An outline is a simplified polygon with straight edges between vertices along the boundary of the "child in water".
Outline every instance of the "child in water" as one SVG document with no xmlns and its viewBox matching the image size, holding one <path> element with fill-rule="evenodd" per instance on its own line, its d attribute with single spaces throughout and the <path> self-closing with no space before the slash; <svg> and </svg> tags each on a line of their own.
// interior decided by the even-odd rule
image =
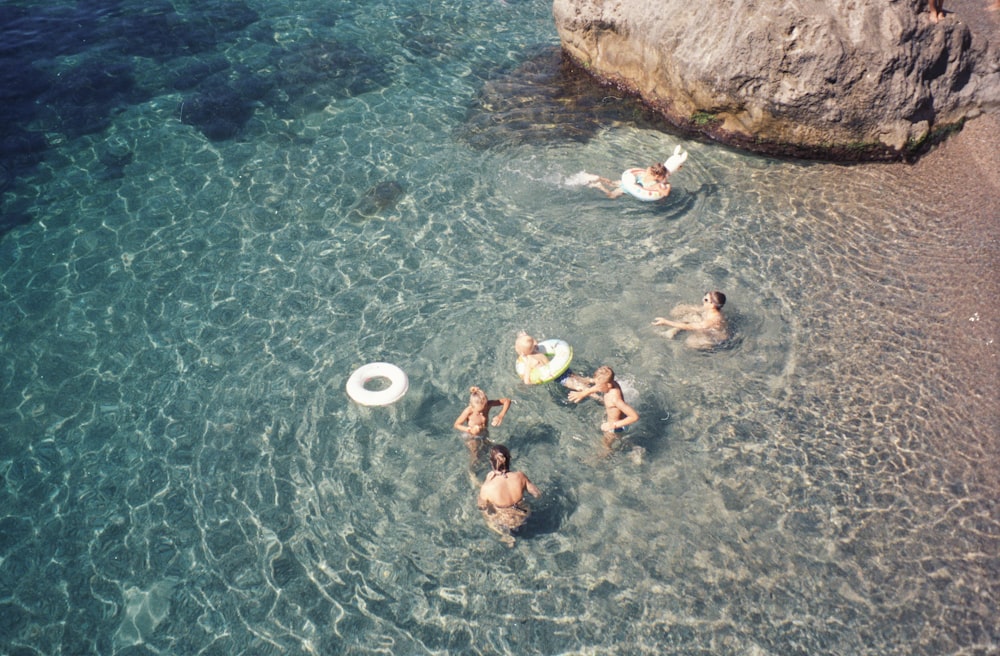
<svg viewBox="0 0 1000 656">
<path fill-rule="evenodd" d="M 623 177 L 630 173 L 633 181 L 631 185 L 649 193 L 650 198 L 661 200 L 669 195 L 671 188 L 669 181 L 670 175 L 681 169 L 688 157 L 688 153 L 678 144 L 675 148 L 672 155 L 663 163 L 658 162 L 644 169 L 640 168 L 632 168 L 627 170 Z M 614 180 L 585 172 L 581 172 L 568 180 L 567 184 L 572 186 L 583 185 L 600 190 L 612 199 L 622 196 L 625 192 L 622 179 Z"/>
<path fill-rule="evenodd" d="M 537 351 L 538 341 L 524 331 L 519 331 L 515 341 L 515 351 L 517 355 L 517 367 L 521 367 L 520 373 L 523 384 L 532 384 L 532 373 L 536 368 L 545 366 L 549 364 L 549 357 L 544 353 Z M 576 390 L 585 388 L 587 383 L 583 378 L 568 370 L 555 380 L 567 388 Z"/>
<path fill-rule="evenodd" d="M 669 195 L 671 188 L 669 181 L 670 173 L 663 163 L 656 163 L 644 169 L 632 169 L 635 179 L 635 184 L 642 189 L 658 192 L 663 199 Z M 620 180 L 616 181 L 600 176 L 596 176 L 587 186 L 604 192 L 607 197 L 613 199 L 620 197 L 625 193 Z"/>
<path fill-rule="evenodd" d="M 495 427 L 500 426 L 511 404 L 511 400 L 507 398 L 501 398 L 497 400 L 490 400 L 480 387 L 472 386 L 470 390 L 469 404 L 454 423 L 454 428 L 466 433 L 471 437 L 478 437 L 486 433 L 490 410 L 495 407 L 503 407 L 498 415 L 492 419 L 491 425 Z"/>
<path fill-rule="evenodd" d="M 537 340 L 530 335 L 523 331 L 519 331 L 515 341 L 515 351 L 518 357 L 516 362 L 523 366 L 521 377 L 524 384 L 531 384 L 531 373 L 535 368 L 544 366 L 549 363 L 549 359 L 547 355 L 537 351 L 538 344 Z"/>
<path fill-rule="evenodd" d="M 466 442 L 473 460 L 477 457 L 481 444 L 486 439 L 488 424 L 495 427 L 500 426 L 511 404 L 511 400 L 507 398 L 501 398 L 497 400 L 490 400 L 480 387 L 472 386 L 470 390 L 469 403 L 454 423 L 454 428 L 467 434 Z M 497 407 L 502 408 L 496 417 L 489 421 L 489 416 L 491 409 Z"/>
</svg>

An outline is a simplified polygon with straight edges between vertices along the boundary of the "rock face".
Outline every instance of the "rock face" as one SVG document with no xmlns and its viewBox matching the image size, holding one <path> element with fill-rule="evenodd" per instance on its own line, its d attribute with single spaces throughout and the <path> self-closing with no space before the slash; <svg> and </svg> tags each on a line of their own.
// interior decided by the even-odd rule
<svg viewBox="0 0 1000 656">
<path fill-rule="evenodd" d="M 925 0 L 790 0 L 784 3 L 731 0 L 554 0 L 553 13 L 564 52 L 598 79 L 636 93 L 674 124 L 759 152 L 840 159 L 890 159 L 904 156 L 982 112 L 1000 109 L 1000 51 L 951 14 L 936 25 L 930 21 Z"/>
</svg>

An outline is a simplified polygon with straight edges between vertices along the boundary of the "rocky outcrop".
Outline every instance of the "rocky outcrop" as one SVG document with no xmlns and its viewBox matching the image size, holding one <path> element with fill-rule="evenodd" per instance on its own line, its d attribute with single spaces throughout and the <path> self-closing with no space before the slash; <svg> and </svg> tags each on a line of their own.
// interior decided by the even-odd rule
<svg viewBox="0 0 1000 656">
<path fill-rule="evenodd" d="M 554 0 L 553 13 L 564 52 L 598 79 L 636 93 L 672 123 L 757 152 L 841 159 L 889 159 L 905 156 L 985 110 L 1000 108 L 1000 52 L 953 14 L 936 24 L 930 22 L 925 0 L 795 0 L 782 3 L 729 0 Z"/>
</svg>

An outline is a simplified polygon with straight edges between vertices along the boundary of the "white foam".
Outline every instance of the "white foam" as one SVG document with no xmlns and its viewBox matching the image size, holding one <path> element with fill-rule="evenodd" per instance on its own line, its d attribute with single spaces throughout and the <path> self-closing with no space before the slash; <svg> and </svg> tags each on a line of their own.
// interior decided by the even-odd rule
<svg viewBox="0 0 1000 656">
<path fill-rule="evenodd" d="M 567 178 L 564 183 L 567 186 L 573 187 L 578 186 L 585 186 L 599 180 L 599 175 L 588 173 L 584 171 L 581 171 Z"/>
</svg>

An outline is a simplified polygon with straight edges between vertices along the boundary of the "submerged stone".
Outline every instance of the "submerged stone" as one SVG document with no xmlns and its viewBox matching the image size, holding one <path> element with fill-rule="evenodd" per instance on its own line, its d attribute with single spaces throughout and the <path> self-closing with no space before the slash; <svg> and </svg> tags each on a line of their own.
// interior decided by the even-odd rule
<svg viewBox="0 0 1000 656">
<path fill-rule="evenodd" d="M 377 217 L 394 208 L 405 194 L 405 187 L 399 182 L 395 180 L 386 180 L 369 188 L 354 206 L 350 213 L 351 217 L 357 219 L 368 219 Z"/>
<path fill-rule="evenodd" d="M 197 127 L 210 141 L 221 141 L 231 139 L 239 135 L 245 125 L 253 115 L 254 109 L 251 100 L 224 84 L 213 88 L 203 90 L 199 93 L 185 98 L 181 103 L 180 118 L 183 123 Z"/>
<path fill-rule="evenodd" d="M 556 48 L 547 48 L 531 58 L 516 69 L 489 77 L 468 112 L 460 134 L 473 146 L 484 149 L 506 144 L 518 144 L 575 141 L 586 141 L 609 123 L 642 119 L 643 109 L 633 100 L 594 84 L 593 78 L 582 72 Z"/>
</svg>

